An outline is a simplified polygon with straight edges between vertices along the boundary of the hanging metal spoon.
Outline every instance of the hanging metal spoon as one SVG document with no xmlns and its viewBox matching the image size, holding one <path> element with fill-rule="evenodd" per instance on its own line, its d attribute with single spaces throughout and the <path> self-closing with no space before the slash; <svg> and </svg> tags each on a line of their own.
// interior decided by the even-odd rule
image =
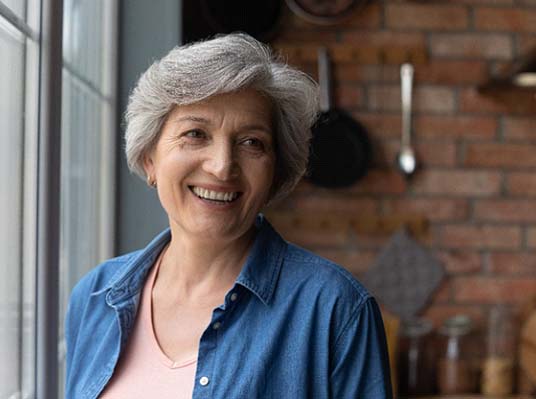
<svg viewBox="0 0 536 399">
<path fill-rule="evenodd" d="M 401 89 L 402 111 L 402 134 L 400 150 L 397 156 L 397 167 L 408 180 L 413 174 L 417 167 L 417 161 L 414 150 L 411 145 L 411 130 L 412 90 L 414 70 L 413 65 L 406 63 L 401 66 L 400 72 L 401 76 Z"/>
</svg>

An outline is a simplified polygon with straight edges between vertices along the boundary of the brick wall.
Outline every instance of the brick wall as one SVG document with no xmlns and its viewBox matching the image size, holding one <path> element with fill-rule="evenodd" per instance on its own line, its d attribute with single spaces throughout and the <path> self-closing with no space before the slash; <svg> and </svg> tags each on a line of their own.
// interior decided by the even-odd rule
<svg viewBox="0 0 536 399">
<path fill-rule="evenodd" d="M 536 0 L 522 0 L 375 1 L 344 22 L 330 27 L 313 26 L 287 12 L 276 45 L 327 45 L 344 42 L 351 45 L 415 47 L 426 46 L 428 62 L 416 66 L 414 98 L 414 140 L 422 168 L 409 184 L 393 168 L 401 130 L 399 76 L 398 66 L 346 63 L 334 66 L 336 102 L 360 120 L 369 130 L 375 153 L 374 167 L 365 179 L 346 189 L 331 190 L 319 189 L 305 182 L 277 209 L 336 210 L 355 215 L 412 212 L 426 215 L 430 222 L 429 234 L 420 240 L 443 261 L 449 275 L 435 295 L 425 314 L 438 324 L 449 315 L 466 311 L 478 321 L 483 321 L 491 304 L 499 303 L 520 304 L 536 293 L 536 99 L 514 94 L 502 101 L 479 94 L 475 86 L 536 44 Z M 359 277 L 369 267 L 389 236 L 357 234 L 350 232 L 316 232 L 287 228 L 283 233 L 286 237 L 343 265 Z M 316 76 L 316 64 L 296 61 L 299 67 Z"/>
</svg>

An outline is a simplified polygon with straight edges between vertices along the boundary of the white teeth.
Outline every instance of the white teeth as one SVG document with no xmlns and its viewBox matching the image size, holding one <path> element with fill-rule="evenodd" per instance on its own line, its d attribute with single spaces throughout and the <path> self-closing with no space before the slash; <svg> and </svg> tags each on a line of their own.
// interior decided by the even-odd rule
<svg viewBox="0 0 536 399">
<path fill-rule="evenodd" d="M 194 186 L 192 189 L 195 194 L 200 197 L 206 199 L 229 202 L 237 198 L 238 194 L 237 192 L 221 192 L 213 191 Z"/>
</svg>

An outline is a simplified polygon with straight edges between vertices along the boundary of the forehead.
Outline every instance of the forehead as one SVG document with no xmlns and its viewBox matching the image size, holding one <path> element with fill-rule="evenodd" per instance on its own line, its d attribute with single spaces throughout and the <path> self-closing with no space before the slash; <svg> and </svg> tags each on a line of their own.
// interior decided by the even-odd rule
<svg viewBox="0 0 536 399">
<path fill-rule="evenodd" d="M 199 117 L 199 119 L 216 120 L 226 116 L 231 115 L 239 121 L 249 122 L 253 121 L 271 124 L 272 118 L 272 106 L 269 98 L 255 90 L 251 89 L 241 91 L 216 95 L 197 103 L 176 106 L 171 113 L 169 119 L 179 119 L 182 117 Z"/>
</svg>

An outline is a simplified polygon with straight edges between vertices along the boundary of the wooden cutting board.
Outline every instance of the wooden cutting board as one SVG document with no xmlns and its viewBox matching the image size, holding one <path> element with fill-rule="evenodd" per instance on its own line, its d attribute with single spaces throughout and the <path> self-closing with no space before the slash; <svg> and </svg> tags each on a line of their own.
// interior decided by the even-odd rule
<svg viewBox="0 0 536 399">
<path fill-rule="evenodd" d="M 520 345 L 520 364 L 527 377 L 531 380 L 532 384 L 536 385 L 536 309 L 529 314 L 529 315 L 522 327 Z"/>
</svg>

